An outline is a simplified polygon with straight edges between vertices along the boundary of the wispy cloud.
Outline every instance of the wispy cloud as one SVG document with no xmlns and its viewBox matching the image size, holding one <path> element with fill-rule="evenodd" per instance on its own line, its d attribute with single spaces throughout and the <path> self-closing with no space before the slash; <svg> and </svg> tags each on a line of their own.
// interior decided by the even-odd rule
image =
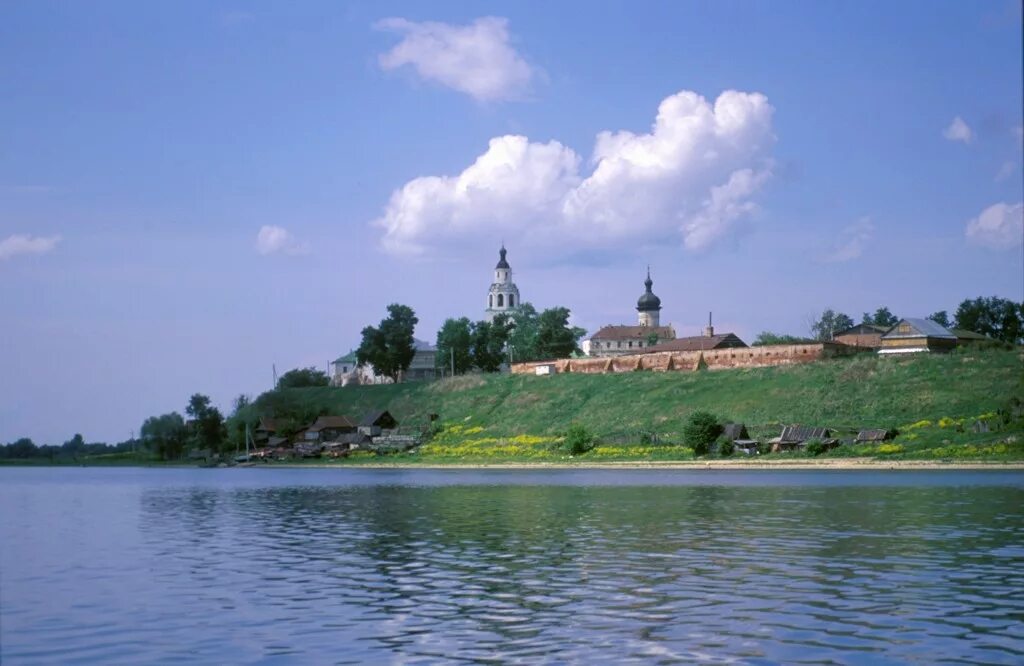
<svg viewBox="0 0 1024 666">
<path fill-rule="evenodd" d="M 271 225 L 263 225 L 257 234 L 256 249 L 261 255 L 268 255 L 278 253 L 290 255 L 297 255 L 306 254 L 311 250 L 307 243 L 297 241 L 291 233 L 282 227 Z"/>
<path fill-rule="evenodd" d="M 970 220 L 966 225 L 965 234 L 968 241 L 974 244 L 998 250 L 1010 249 L 1020 246 L 1024 240 L 1024 203 L 1011 204 L 1003 203 L 997 203 L 987 208 L 977 217 Z"/>
<path fill-rule="evenodd" d="M 1011 176 L 1012 176 L 1016 169 L 1016 164 L 1012 161 L 1005 161 L 996 175 L 995 179 L 997 182 L 1005 180 Z"/>
<path fill-rule="evenodd" d="M 8 237 L 0 242 L 0 260 L 6 260 L 18 255 L 34 255 L 42 254 L 52 251 L 61 240 L 61 236 L 57 235 L 47 237 L 33 236 L 25 234 L 16 234 Z"/>
<path fill-rule="evenodd" d="M 404 38 L 389 51 L 379 56 L 380 67 L 387 70 L 411 65 L 420 77 L 464 93 L 480 101 L 515 100 L 525 96 L 535 75 L 534 69 L 511 47 L 507 19 L 496 17 L 478 18 L 469 25 L 454 25 L 437 22 L 416 23 L 402 18 L 389 18 L 376 22 L 375 28 L 401 34 Z"/>
<path fill-rule="evenodd" d="M 967 145 L 973 140 L 974 134 L 972 130 L 961 117 L 956 116 L 948 127 L 942 133 L 943 137 L 951 141 L 961 141 Z"/>
<path fill-rule="evenodd" d="M 837 263 L 849 261 L 860 257 L 869 241 L 874 237 L 874 226 L 870 217 L 864 217 L 843 229 L 832 251 L 824 256 L 821 261 L 829 263 Z"/>
</svg>

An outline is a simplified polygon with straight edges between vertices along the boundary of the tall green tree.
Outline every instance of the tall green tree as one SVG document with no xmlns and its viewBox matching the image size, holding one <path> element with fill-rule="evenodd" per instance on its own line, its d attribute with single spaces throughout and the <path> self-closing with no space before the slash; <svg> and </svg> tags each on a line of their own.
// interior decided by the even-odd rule
<svg viewBox="0 0 1024 666">
<path fill-rule="evenodd" d="M 883 306 L 879 308 L 872 314 L 865 312 L 863 315 L 862 323 L 883 327 L 891 327 L 899 322 L 899 318 L 891 313 L 888 307 Z"/>
<path fill-rule="evenodd" d="M 946 328 L 952 327 L 947 311 L 943 310 L 940 310 L 928 316 L 927 319 L 931 320 Z"/>
<path fill-rule="evenodd" d="M 463 374 L 473 367 L 471 323 L 467 317 L 457 319 L 451 318 L 446 319 L 437 335 L 436 342 L 437 351 L 436 358 L 437 366 L 449 372 L 453 370 L 457 374 Z"/>
<path fill-rule="evenodd" d="M 406 305 L 392 304 L 387 307 L 389 315 L 376 328 L 371 326 L 365 327 L 362 332 L 362 341 L 356 352 L 358 364 L 370 364 L 377 374 L 389 377 L 396 383 L 408 368 L 415 354 L 413 334 L 418 320 L 413 310 Z"/>
<path fill-rule="evenodd" d="M 955 327 L 986 335 L 996 340 L 1013 344 L 1024 344 L 1024 304 L 993 296 L 964 300 L 959 306 L 955 314 Z"/>
<path fill-rule="evenodd" d="M 226 442 L 223 416 L 217 408 L 212 405 L 209 397 L 198 393 L 192 395 L 186 408 L 186 412 L 191 419 L 190 437 L 192 445 L 198 448 L 208 448 L 215 451 L 220 451 Z"/>
<path fill-rule="evenodd" d="M 555 307 L 544 310 L 538 318 L 537 343 L 537 354 L 542 359 L 566 358 L 580 351 L 578 341 L 587 333 L 583 328 L 569 326 L 570 309 L 563 307 Z"/>
<path fill-rule="evenodd" d="M 494 321 L 479 321 L 472 325 L 472 348 L 473 362 L 476 367 L 485 372 L 497 372 L 506 358 L 506 349 L 512 326 L 511 320 L 504 312 L 495 316 Z"/>
<path fill-rule="evenodd" d="M 140 431 L 140 437 L 145 446 L 165 460 L 176 459 L 180 457 L 184 449 L 186 441 L 186 429 L 184 420 L 177 411 L 159 416 L 150 417 L 144 422 Z"/>
<path fill-rule="evenodd" d="M 835 333 L 853 327 L 854 323 L 851 317 L 843 313 L 828 308 L 811 324 L 811 333 L 814 338 L 819 341 L 830 341 Z"/>
<path fill-rule="evenodd" d="M 277 388 L 289 388 L 320 387 L 329 385 L 329 379 L 326 373 L 313 367 L 306 368 L 296 368 L 285 373 L 279 378 Z"/>
<path fill-rule="evenodd" d="M 537 337 L 539 328 L 539 316 L 534 306 L 526 301 L 514 310 L 511 317 L 511 329 L 508 336 L 507 346 L 512 362 L 532 361 L 538 359 Z"/>
</svg>

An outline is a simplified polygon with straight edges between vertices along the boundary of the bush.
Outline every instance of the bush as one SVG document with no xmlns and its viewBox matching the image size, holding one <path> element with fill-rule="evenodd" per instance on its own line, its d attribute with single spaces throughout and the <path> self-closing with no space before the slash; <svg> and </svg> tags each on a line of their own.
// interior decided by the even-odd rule
<svg viewBox="0 0 1024 666">
<path fill-rule="evenodd" d="M 585 427 L 575 423 L 570 426 L 565 435 L 564 444 L 572 455 L 580 455 L 594 448 L 594 434 Z"/>
<path fill-rule="evenodd" d="M 684 443 L 694 449 L 695 455 L 706 455 L 710 446 L 718 437 L 723 432 L 723 428 L 714 415 L 707 412 L 697 411 L 690 416 L 683 429 Z"/>
<path fill-rule="evenodd" d="M 820 455 L 828 450 L 827 446 L 824 442 L 815 439 L 808 442 L 805 449 L 808 454 L 814 456 Z"/>
<path fill-rule="evenodd" d="M 717 443 L 717 450 L 719 455 L 723 457 L 728 457 L 734 454 L 735 448 L 734 441 L 723 436 L 718 438 Z"/>
</svg>

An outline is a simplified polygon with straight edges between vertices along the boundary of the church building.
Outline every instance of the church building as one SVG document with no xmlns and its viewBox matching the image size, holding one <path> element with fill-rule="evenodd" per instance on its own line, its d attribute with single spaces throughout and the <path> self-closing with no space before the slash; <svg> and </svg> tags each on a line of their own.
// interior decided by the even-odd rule
<svg viewBox="0 0 1024 666">
<path fill-rule="evenodd" d="M 645 291 L 637 301 L 638 325 L 612 325 L 601 328 L 588 342 L 588 355 L 594 357 L 606 357 L 642 352 L 645 348 L 677 338 L 672 325 L 660 326 L 661 299 L 652 292 L 653 283 L 649 269 L 644 283 Z"/>
<path fill-rule="evenodd" d="M 499 250 L 500 258 L 495 268 L 494 281 L 489 288 L 487 308 L 485 314 L 487 321 L 493 321 L 498 314 L 504 313 L 511 314 L 511 311 L 521 305 L 521 300 L 518 288 L 512 280 L 510 266 L 506 259 L 507 251 L 503 244 Z"/>
</svg>

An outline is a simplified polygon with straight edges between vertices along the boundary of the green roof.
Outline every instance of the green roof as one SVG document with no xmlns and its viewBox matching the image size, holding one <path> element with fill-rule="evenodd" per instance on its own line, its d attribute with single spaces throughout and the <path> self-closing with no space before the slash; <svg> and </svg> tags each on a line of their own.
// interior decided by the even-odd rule
<svg viewBox="0 0 1024 666">
<path fill-rule="evenodd" d="M 334 361 L 334 364 L 357 364 L 357 357 L 355 351 L 351 351 L 345 355 L 340 357 Z"/>
</svg>

